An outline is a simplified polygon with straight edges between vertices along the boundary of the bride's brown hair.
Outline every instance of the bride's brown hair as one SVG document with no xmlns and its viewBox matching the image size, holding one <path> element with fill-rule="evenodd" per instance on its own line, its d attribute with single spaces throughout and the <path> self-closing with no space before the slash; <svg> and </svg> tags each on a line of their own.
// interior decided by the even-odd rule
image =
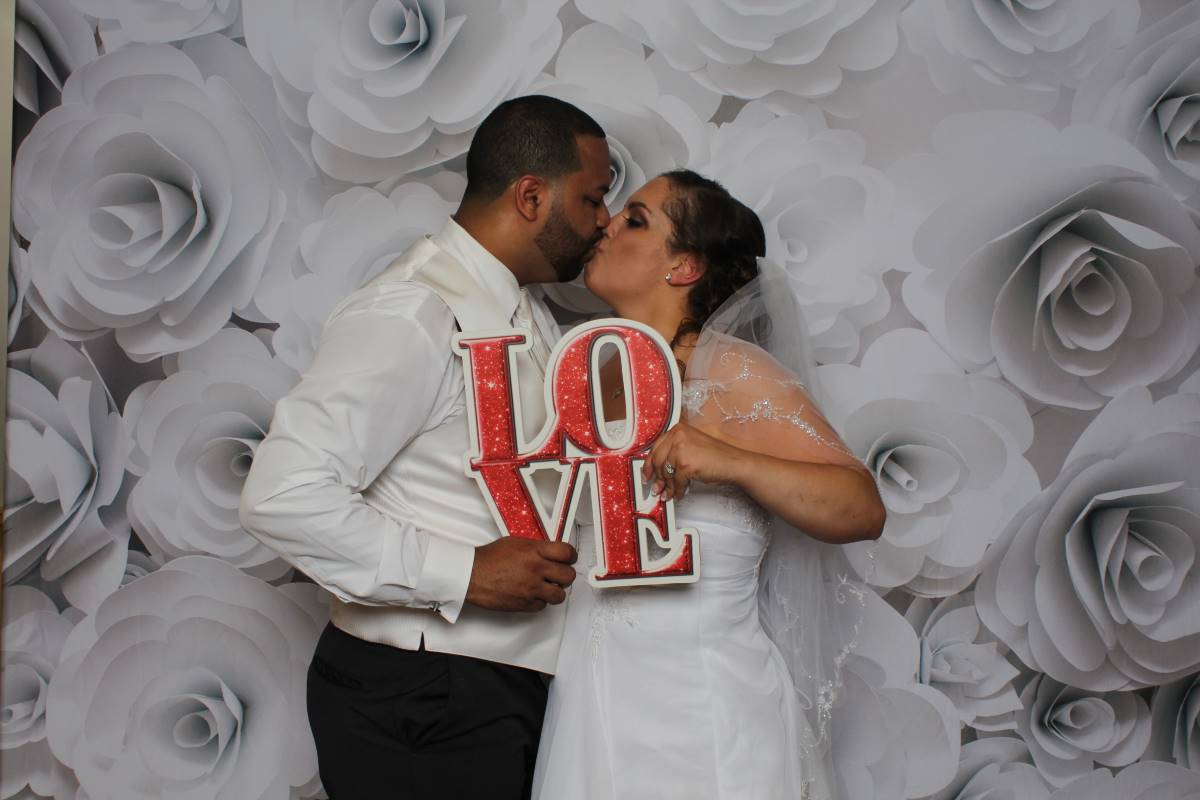
<svg viewBox="0 0 1200 800">
<path fill-rule="evenodd" d="M 757 258 L 765 255 L 765 231 L 756 213 L 731 195 L 721 184 L 685 168 L 663 173 L 670 186 L 670 194 L 662 207 L 673 228 L 667 245 L 673 253 L 689 253 L 704 264 L 703 276 L 689 287 L 687 309 L 671 343 L 674 348 L 687 334 L 698 333 L 711 314 L 736 291 L 758 275 Z"/>
</svg>

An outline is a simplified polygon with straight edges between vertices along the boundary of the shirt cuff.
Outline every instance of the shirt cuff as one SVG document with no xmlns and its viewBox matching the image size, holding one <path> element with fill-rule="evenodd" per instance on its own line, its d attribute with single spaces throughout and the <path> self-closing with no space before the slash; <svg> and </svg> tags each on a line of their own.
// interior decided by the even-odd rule
<svg viewBox="0 0 1200 800">
<path fill-rule="evenodd" d="M 469 545 L 430 535 L 421 574 L 418 579 L 416 594 L 422 599 L 427 607 L 437 612 L 448 622 L 452 623 L 456 621 L 463 607 L 473 567 L 475 548 Z"/>
</svg>

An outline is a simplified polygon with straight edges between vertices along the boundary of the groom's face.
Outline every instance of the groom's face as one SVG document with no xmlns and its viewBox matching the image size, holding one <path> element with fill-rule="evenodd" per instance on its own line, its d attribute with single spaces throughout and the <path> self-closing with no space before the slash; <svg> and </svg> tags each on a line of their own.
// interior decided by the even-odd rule
<svg viewBox="0 0 1200 800">
<path fill-rule="evenodd" d="M 555 183 L 553 199 L 544 225 L 535 237 L 535 244 L 552 267 L 557 281 L 569 281 L 577 277 L 603 235 L 610 218 L 604 199 L 610 180 L 609 153 L 606 140 L 585 135 L 576 139 L 581 165 L 580 169 L 563 177 Z"/>
</svg>

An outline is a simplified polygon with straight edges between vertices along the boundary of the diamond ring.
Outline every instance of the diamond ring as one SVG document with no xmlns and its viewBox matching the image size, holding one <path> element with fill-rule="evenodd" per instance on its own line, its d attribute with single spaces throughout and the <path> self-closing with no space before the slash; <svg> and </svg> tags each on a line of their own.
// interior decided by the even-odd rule
<svg viewBox="0 0 1200 800">
<path fill-rule="evenodd" d="M 675 467 L 672 463 L 668 462 L 664 466 L 664 472 L 668 475 L 673 475 L 677 472 Z"/>
</svg>

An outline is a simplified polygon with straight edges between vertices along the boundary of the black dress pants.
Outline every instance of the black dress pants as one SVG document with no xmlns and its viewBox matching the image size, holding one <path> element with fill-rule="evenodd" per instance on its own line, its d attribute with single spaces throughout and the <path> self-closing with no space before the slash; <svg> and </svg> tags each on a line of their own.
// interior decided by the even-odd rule
<svg viewBox="0 0 1200 800">
<path fill-rule="evenodd" d="M 331 800 L 518 800 L 530 797 L 532 774 L 547 696 L 546 679 L 536 671 L 455 655 L 418 650 L 410 651 L 361 640 L 329 624 L 322 634 L 308 672 L 307 694 L 308 714 L 316 744 L 321 778 Z"/>
</svg>

